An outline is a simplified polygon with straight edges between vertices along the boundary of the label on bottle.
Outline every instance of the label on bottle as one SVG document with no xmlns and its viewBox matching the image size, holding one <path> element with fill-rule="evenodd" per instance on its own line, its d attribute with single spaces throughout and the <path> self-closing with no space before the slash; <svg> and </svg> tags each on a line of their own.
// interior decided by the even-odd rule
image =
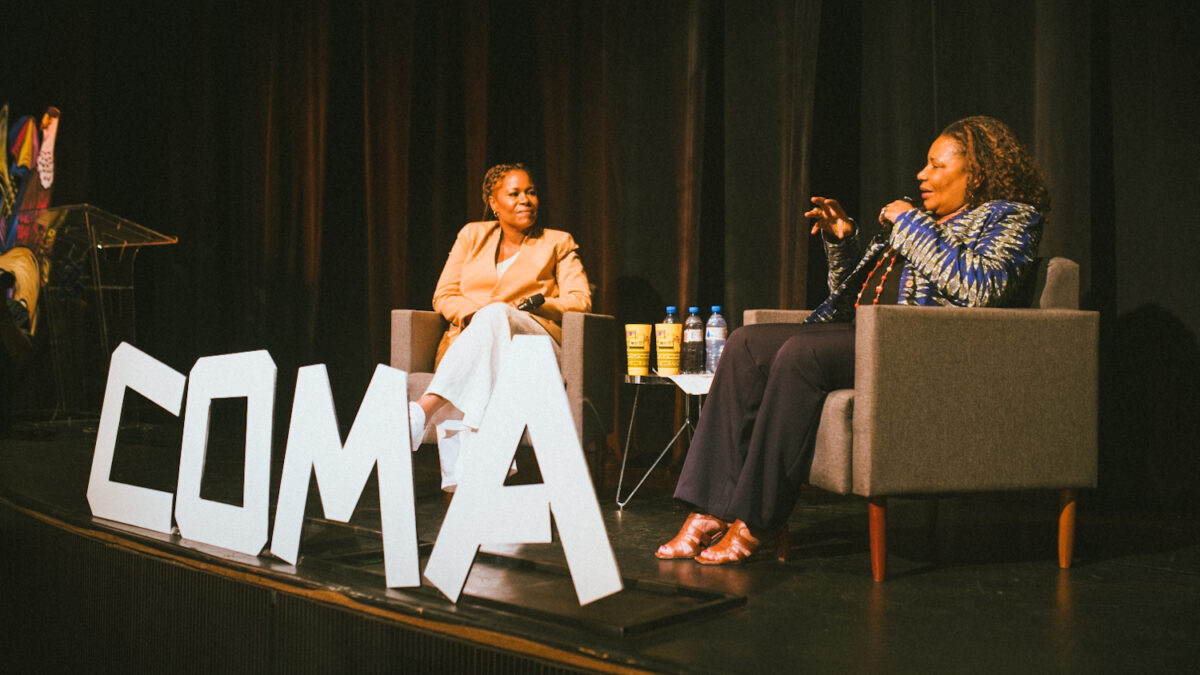
<svg viewBox="0 0 1200 675">
<path fill-rule="evenodd" d="M 727 335 L 727 328 L 723 326 L 710 326 L 706 328 L 705 335 L 706 339 L 726 339 Z"/>
<path fill-rule="evenodd" d="M 684 331 L 683 336 L 683 342 L 701 342 L 704 338 L 704 330 L 697 328 L 692 328 Z"/>
</svg>

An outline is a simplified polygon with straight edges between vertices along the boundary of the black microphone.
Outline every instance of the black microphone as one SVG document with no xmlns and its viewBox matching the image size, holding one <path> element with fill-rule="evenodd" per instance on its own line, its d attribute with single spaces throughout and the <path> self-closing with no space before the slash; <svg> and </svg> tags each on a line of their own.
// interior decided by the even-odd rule
<svg viewBox="0 0 1200 675">
<path fill-rule="evenodd" d="M 517 309 L 529 312 L 539 307 L 544 304 L 545 299 L 542 293 L 538 293 L 524 299 L 517 305 Z"/>
</svg>

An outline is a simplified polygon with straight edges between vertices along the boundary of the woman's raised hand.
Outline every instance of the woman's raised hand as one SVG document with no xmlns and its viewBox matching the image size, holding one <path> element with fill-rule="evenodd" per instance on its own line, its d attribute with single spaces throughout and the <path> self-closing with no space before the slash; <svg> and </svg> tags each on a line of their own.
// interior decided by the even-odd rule
<svg viewBox="0 0 1200 675">
<path fill-rule="evenodd" d="M 815 219 L 811 232 L 813 234 L 824 232 L 840 240 L 855 231 L 855 226 L 837 200 L 815 196 L 811 198 L 814 208 L 804 214 L 806 218 Z"/>
<path fill-rule="evenodd" d="M 886 205 L 881 209 L 879 217 L 879 222 L 885 229 L 890 228 L 901 215 L 915 208 L 908 198 L 894 201 Z"/>
</svg>

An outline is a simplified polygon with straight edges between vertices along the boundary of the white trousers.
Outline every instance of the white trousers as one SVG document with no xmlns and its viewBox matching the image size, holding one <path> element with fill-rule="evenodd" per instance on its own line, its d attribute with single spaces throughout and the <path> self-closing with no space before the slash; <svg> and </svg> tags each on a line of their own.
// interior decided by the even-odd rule
<svg viewBox="0 0 1200 675">
<path fill-rule="evenodd" d="M 456 485 L 465 448 L 460 447 L 472 437 L 481 424 L 505 355 L 511 343 L 512 336 L 518 334 L 549 335 L 542 325 L 524 312 L 504 303 L 494 303 L 477 311 L 469 324 L 446 351 L 426 392 L 446 399 L 457 411 L 438 412 L 440 420 L 451 419 L 438 425 L 439 453 L 441 457 L 443 489 L 450 490 Z M 560 346 L 553 341 L 556 357 Z M 459 414 L 462 422 L 453 423 Z"/>
</svg>

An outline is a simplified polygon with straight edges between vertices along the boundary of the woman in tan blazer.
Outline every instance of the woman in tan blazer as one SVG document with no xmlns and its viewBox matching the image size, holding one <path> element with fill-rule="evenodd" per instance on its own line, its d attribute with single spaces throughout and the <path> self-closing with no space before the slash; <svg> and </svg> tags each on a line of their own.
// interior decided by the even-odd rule
<svg viewBox="0 0 1200 675">
<path fill-rule="evenodd" d="M 578 247 L 569 233 L 536 226 L 538 199 L 532 176 L 521 163 L 495 166 L 485 174 L 482 198 L 497 220 L 469 223 L 460 230 L 442 272 L 433 297 L 433 306 L 450 324 L 439 345 L 434 378 L 426 392 L 410 405 L 410 427 L 416 448 L 428 421 L 461 413 L 467 440 L 482 420 L 503 356 L 513 334 L 539 334 L 551 336 L 557 352 L 564 312 L 591 310 L 589 283 L 578 255 Z M 443 489 L 451 493 L 457 482 L 456 460 L 442 452 Z M 517 309 L 523 300 L 540 295 L 545 302 L 531 309 Z"/>
</svg>

